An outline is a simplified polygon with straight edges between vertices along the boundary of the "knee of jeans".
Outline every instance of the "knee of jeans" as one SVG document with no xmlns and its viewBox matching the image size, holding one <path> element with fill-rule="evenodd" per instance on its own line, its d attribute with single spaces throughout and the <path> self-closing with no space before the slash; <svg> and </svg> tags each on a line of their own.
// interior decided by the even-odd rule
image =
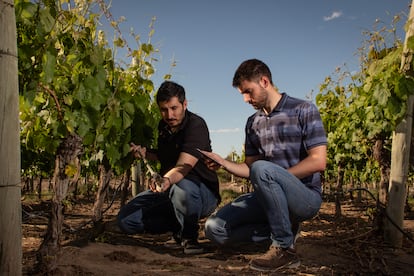
<svg viewBox="0 0 414 276">
<path fill-rule="evenodd" d="M 180 190 L 179 192 L 175 191 L 174 193 L 170 194 L 170 198 L 171 202 L 174 207 L 174 209 L 185 216 L 189 216 L 194 215 L 201 216 L 202 208 L 201 204 L 199 199 L 195 198 L 189 193 L 186 191 Z"/>
<path fill-rule="evenodd" d="M 255 161 L 251 166 L 250 171 L 250 177 L 253 178 L 260 177 L 262 171 L 268 161 L 261 160 L 257 160 L 259 161 Z"/>
<path fill-rule="evenodd" d="M 206 220 L 205 225 L 205 236 L 211 241 L 220 245 L 225 245 L 228 241 L 229 239 L 228 230 L 225 226 L 225 222 L 222 219 L 212 216 Z"/>
<path fill-rule="evenodd" d="M 117 223 L 120 229 L 124 232 L 128 234 L 134 234 L 143 233 L 144 231 L 144 225 L 141 219 L 142 215 L 134 213 L 131 214 L 123 217 L 118 214 L 117 221 Z"/>
</svg>

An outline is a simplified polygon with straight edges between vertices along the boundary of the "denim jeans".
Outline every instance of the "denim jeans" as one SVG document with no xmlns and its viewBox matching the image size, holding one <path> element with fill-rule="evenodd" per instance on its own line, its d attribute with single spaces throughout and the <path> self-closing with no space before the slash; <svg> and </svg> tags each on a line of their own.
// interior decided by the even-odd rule
<svg viewBox="0 0 414 276">
<path fill-rule="evenodd" d="M 188 179 L 184 179 L 171 187 L 166 193 L 155 193 L 150 190 L 142 192 L 120 209 L 117 218 L 119 227 L 126 233 L 131 234 L 148 232 L 149 233 L 163 233 L 171 231 L 178 234 L 184 239 L 197 239 L 199 227 L 198 222 L 200 218 L 206 217 L 212 213 L 217 206 L 218 200 L 210 190 L 202 183 L 197 183 Z"/>
<path fill-rule="evenodd" d="M 253 163 L 250 169 L 250 177 L 254 190 L 253 192 L 242 195 L 232 202 L 224 206 L 208 218 L 205 225 L 205 236 L 214 242 L 223 245 L 238 242 L 252 241 L 252 237 L 256 235 L 261 236 L 265 235 L 268 230 L 272 241 L 273 245 L 285 248 L 291 246 L 294 242 L 294 237 L 295 233 L 292 232 L 292 225 L 311 218 L 315 216 L 319 210 L 322 202 L 321 195 L 316 191 L 312 190 L 307 187 L 297 178 L 291 174 L 285 169 L 271 162 L 260 160 Z"/>
</svg>

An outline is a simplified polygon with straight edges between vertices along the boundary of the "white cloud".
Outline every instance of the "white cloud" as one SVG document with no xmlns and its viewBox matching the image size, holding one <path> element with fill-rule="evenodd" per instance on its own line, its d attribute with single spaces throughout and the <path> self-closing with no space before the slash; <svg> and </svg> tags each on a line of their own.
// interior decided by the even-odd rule
<svg viewBox="0 0 414 276">
<path fill-rule="evenodd" d="M 323 19 L 325 21 L 329 21 L 333 20 L 342 16 L 342 12 L 340 11 L 335 11 L 329 16 L 324 16 Z"/>
<path fill-rule="evenodd" d="M 211 130 L 211 133 L 234 133 L 242 131 L 239 129 L 241 128 L 234 128 L 230 129 L 223 129 Z"/>
</svg>

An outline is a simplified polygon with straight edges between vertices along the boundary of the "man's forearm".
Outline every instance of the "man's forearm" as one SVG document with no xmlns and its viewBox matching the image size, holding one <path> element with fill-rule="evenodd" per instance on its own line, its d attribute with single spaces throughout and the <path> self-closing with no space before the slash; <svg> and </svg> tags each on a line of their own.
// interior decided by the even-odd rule
<svg viewBox="0 0 414 276">
<path fill-rule="evenodd" d="M 248 178 L 249 176 L 250 170 L 247 164 L 245 163 L 237 163 L 227 160 L 225 160 L 222 165 L 225 170 L 234 175 L 239 177 Z"/>
</svg>

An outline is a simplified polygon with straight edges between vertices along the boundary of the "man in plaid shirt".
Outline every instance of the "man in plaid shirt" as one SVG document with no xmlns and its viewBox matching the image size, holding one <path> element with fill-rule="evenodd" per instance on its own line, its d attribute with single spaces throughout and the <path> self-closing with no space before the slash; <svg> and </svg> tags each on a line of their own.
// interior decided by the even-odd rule
<svg viewBox="0 0 414 276">
<path fill-rule="evenodd" d="M 220 245 L 224 245 L 244 241 L 261 241 L 270 238 L 271 244 L 268 252 L 250 262 L 250 269 L 261 271 L 274 271 L 284 268 L 293 268 L 301 265 L 295 249 L 295 238 L 298 234 L 300 223 L 315 216 L 319 210 L 322 202 L 320 172 L 325 169 L 327 140 L 323 124 L 316 106 L 310 102 L 294 98 L 279 92 L 273 84 L 271 73 L 267 65 L 256 59 L 243 61 L 236 71 L 233 80 L 233 86 L 238 89 L 245 101 L 253 106 L 258 111 L 248 118 L 245 129 L 245 163 L 235 163 L 224 159 L 215 153 L 203 152 L 219 163 L 207 163 L 212 170 L 221 166 L 232 174 L 250 179 L 255 191 L 243 195 L 220 209 L 207 219 L 205 226 L 206 237 Z"/>
</svg>

